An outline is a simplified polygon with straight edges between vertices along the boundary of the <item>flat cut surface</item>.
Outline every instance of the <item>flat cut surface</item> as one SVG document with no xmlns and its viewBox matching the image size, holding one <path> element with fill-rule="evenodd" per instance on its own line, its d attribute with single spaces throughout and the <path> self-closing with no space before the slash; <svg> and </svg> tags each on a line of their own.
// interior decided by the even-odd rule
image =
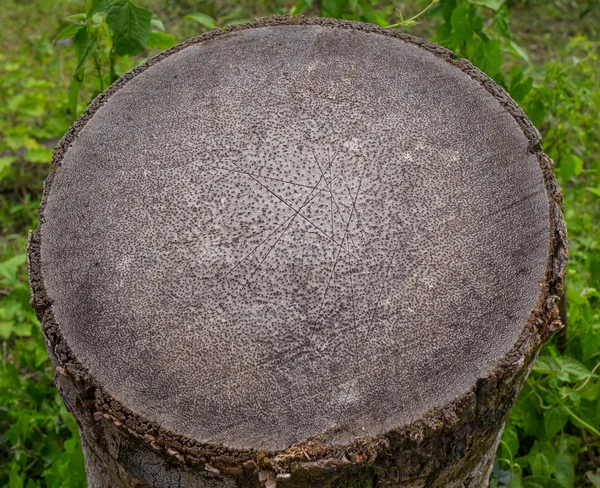
<svg viewBox="0 0 600 488">
<path fill-rule="evenodd" d="M 344 428 L 339 441 L 381 433 L 404 424 L 466 392 L 511 349 L 530 316 L 544 278 L 549 243 L 548 204 L 542 173 L 519 126 L 494 97 L 462 71 L 414 44 L 380 34 L 313 25 L 256 28 L 230 33 L 183 48 L 133 78 L 110 96 L 79 133 L 55 175 L 41 225 L 43 277 L 57 323 L 76 356 L 106 390 L 130 409 L 180 434 L 233 447 L 279 449 L 335 426 Z"/>
</svg>

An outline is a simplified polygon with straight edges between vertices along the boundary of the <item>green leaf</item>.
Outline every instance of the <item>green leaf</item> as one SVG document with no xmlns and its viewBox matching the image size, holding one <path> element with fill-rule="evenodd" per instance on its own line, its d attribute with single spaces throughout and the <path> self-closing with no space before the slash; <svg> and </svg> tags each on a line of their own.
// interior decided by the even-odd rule
<svg viewBox="0 0 600 488">
<path fill-rule="evenodd" d="M 588 187 L 585 189 L 594 195 L 598 197 L 600 197 L 600 187 L 592 188 L 593 187 Z"/>
<path fill-rule="evenodd" d="M 52 149 L 47 149 L 42 147 L 37 149 L 30 150 L 25 154 L 24 159 L 29 162 L 40 163 L 47 163 L 51 162 L 52 156 Z"/>
<path fill-rule="evenodd" d="M 519 448 L 519 439 L 517 431 L 515 427 L 511 423 L 507 423 L 504 430 L 502 437 L 502 442 L 501 446 L 502 456 L 512 461 L 516 456 L 518 452 Z"/>
<path fill-rule="evenodd" d="M 98 38 L 95 36 L 91 36 L 89 39 L 81 54 L 81 56 L 78 62 L 74 75 L 74 77 L 78 77 L 81 79 L 80 75 L 82 71 L 89 56 L 97 46 L 98 42 Z"/>
<path fill-rule="evenodd" d="M 6 155 L 8 156 L 4 156 L 0 157 L 0 182 L 6 173 L 7 174 L 9 169 L 14 161 L 16 161 L 16 157 L 11 155 Z"/>
<path fill-rule="evenodd" d="M 121 0 L 93 0 L 90 7 L 86 15 L 90 18 L 97 13 L 108 12 L 113 5 L 117 4 Z"/>
<path fill-rule="evenodd" d="M 544 412 L 544 424 L 546 436 L 546 440 L 550 440 L 563 429 L 567 422 L 569 418 L 569 414 L 560 406 L 556 406 L 551 409 Z"/>
<path fill-rule="evenodd" d="M 77 109 L 78 99 L 79 93 L 82 83 L 81 81 L 75 78 L 72 78 L 69 89 L 68 97 L 68 101 L 69 109 L 73 117 L 76 117 L 78 112 Z"/>
<path fill-rule="evenodd" d="M 562 178 L 565 182 L 569 180 L 572 176 L 578 176 L 582 172 L 583 168 L 583 162 L 577 155 L 571 154 L 571 155 L 560 161 L 560 173 Z"/>
<path fill-rule="evenodd" d="M 544 103 L 542 100 L 536 99 L 526 106 L 526 112 L 528 116 L 531 121 L 536 127 L 540 127 L 544 121 L 546 117 L 546 108 Z"/>
<path fill-rule="evenodd" d="M 512 472 L 511 471 L 511 475 L 509 478 L 508 483 L 505 488 L 523 488 L 522 477 L 522 471 L 517 468 Z"/>
<path fill-rule="evenodd" d="M 520 65 L 515 65 L 510 72 L 510 84 L 508 90 L 512 98 L 518 103 L 522 101 L 527 95 L 531 90 L 533 86 L 533 79 L 530 77 L 524 78 L 523 71 Z"/>
<path fill-rule="evenodd" d="M 451 23 L 453 31 L 453 39 L 457 46 L 458 45 L 462 44 L 472 37 L 474 28 L 471 23 L 469 12 L 469 7 L 467 3 L 463 2 L 453 10 L 451 17 Z"/>
<path fill-rule="evenodd" d="M 562 373 L 568 373 L 570 381 L 581 381 L 593 376 L 590 370 L 584 365 L 578 361 L 570 357 L 566 356 L 557 358 L 558 363 Z"/>
<path fill-rule="evenodd" d="M 512 411 L 511 418 L 511 422 L 518 427 L 521 432 L 528 436 L 533 436 L 537 438 L 543 437 L 544 433 L 543 416 L 540 411 L 540 402 L 527 382 L 522 393 L 517 399 Z M 522 466 L 524 464 L 518 463 Z"/>
<path fill-rule="evenodd" d="M 554 488 L 559 486 L 553 479 L 549 477 L 537 476 L 530 476 L 523 478 L 522 483 L 523 488 Z"/>
<path fill-rule="evenodd" d="M 84 13 L 79 13 L 66 17 L 64 20 L 68 22 L 76 23 L 82 25 L 85 23 L 86 19 L 86 14 Z"/>
<path fill-rule="evenodd" d="M 536 440 L 533 445 L 528 455 L 529 464 L 531 471 L 534 476 L 544 477 L 549 476 L 553 471 L 555 467 L 555 461 L 556 459 L 554 449 L 551 443 L 547 442 L 540 442 Z"/>
<path fill-rule="evenodd" d="M 161 32 L 165 32 L 165 28 L 163 22 L 159 19 L 152 19 L 151 22 L 151 26 Z"/>
<path fill-rule="evenodd" d="M 110 7 L 107 16 L 106 21 L 113 34 L 113 50 L 116 55 L 134 55 L 144 50 L 149 39 L 151 31 L 151 22 L 152 14 L 149 10 L 138 7 L 130 0 L 119 0 Z"/>
<path fill-rule="evenodd" d="M 94 35 L 90 37 L 87 28 L 81 28 L 76 34 L 74 38 L 74 46 L 77 58 L 77 66 L 73 76 L 80 81 L 83 81 L 82 75 L 84 66 L 87 59 L 97 45 L 98 40 L 96 36 Z"/>
<path fill-rule="evenodd" d="M 14 256 L 0 264 L 0 276 L 7 285 L 12 285 L 16 282 L 17 278 L 17 274 L 20 267 L 25 263 L 27 258 L 25 253 Z"/>
<path fill-rule="evenodd" d="M 457 4 L 456 0 L 444 0 L 442 3 L 442 12 L 445 22 L 449 23 L 451 20 L 452 15 L 457 6 Z"/>
<path fill-rule="evenodd" d="M 380 12 L 373 8 L 369 2 L 365 0 L 359 0 L 359 4 L 364 16 L 367 21 L 381 26 L 387 26 L 388 24 L 386 17 Z M 404 26 L 408 26 L 416 24 L 418 22 L 413 21 L 409 22 L 405 22 Z"/>
<path fill-rule="evenodd" d="M 533 369 L 538 372 L 544 374 L 554 375 L 559 379 L 566 382 L 574 382 L 584 380 L 591 376 L 595 376 L 591 372 L 587 367 L 573 358 L 567 356 L 554 358 L 546 356 L 540 356 L 536 362 Z"/>
<path fill-rule="evenodd" d="M 489 40 L 485 45 L 485 54 L 483 60 L 482 69 L 488 76 L 493 77 L 499 73 L 502 63 L 502 45 L 500 41 L 494 40 Z"/>
<path fill-rule="evenodd" d="M 508 9 L 506 5 L 502 5 L 493 15 L 493 20 L 492 25 L 495 31 L 502 37 L 506 39 L 510 39 L 511 35 L 509 27 L 509 14 Z"/>
<path fill-rule="evenodd" d="M 563 453 L 557 456 L 555 469 L 554 471 L 554 475 L 556 479 L 563 488 L 574 488 L 575 480 L 575 470 L 572 462 L 570 457 L 565 453 Z"/>
<path fill-rule="evenodd" d="M 532 472 L 534 476 L 545 476 L 551 474 L 551 468 L 550 463 L 547 457 L 541 452 L 538 452 L 529 456 L 530 458 L 529 462 Z"/>
<path fill-rule="evenodd" d="M 509 46 L 516 55 L 528 63 L 530 63 L 530 60 L 525 50 L 518 45 L 517 43 L 512 40 L 509 41 Z"/>
<path fill-rule="evenodd" d="M 27 149 L 34 149 L 40 147 L 36 140 L 30 137 L 23 135 L 16 135 L 14 136 L 5 136 L 4 142 L 9 149 L 16 151 L 23 147 Z"/>
<path fill-rule="evenodd" d="M 556 358 L 545 356 L 540 356 L 536 361 L 533 367 L 533 371 L 544 374 L 556 374 L 559 372 L 559 368 L 556 362 Z"/>
<path fill-rule="evenodd" d="M 77 61 L 79 61 L 84 51 L 89 39 L 88 30 L 86 26 L 78 31 L 74 37 L 74 46 L 76 54 Z"/>
<path fill-rule="evenodd" d="M 203 13 L 191 13 L 193 14 L 185 15 L 184 19 L 194 21 L 200 24 L 209 29 L 213 29 L 217 27 L 216 21 L 211 17 Z"/>
<path fill-rule="evenodd" d="M 86 29 L 86 26 L 84 25 L 71 24 L 60 32 L 56 37 L 56 39 L 73 38 L 74 38 L 77 33 L 82 29 Z"/>
<path fill-rule="evenodd" d="M 470 4 L 486 7 L 495 11 L 499 9 L 504 5 L 505 1 L 506 0 L 467 0 Z"/>
<path fill-rule="evenodd" d="M 587 297 L 583 294 L 572 288 L 567 288 L 567 302 L 572 305 L 583 306 L 587 307 L 589 304 Z"/>
<path fill-rule="evenodd" d="M 8 481 L 8 488 L 19 488 L 25 486 L 26 472 L 21 473 L 20 467 L 18 463 L 11 463 L 10 468 L 8 472 L 9 476 Z"/>
<path fill-rule="evenodd" d="M 435 39 L 438 43 L 451 49 L 455 49 L 456 47 L 453 42 L 452 30 L 452 26 L 449 22 L 445 22 L 438 28 Z"/>
<path fill-rule="evenodd" d="M 529 77 L 521 82 L 513 88 L 510 93 L 513 97 L 518 103 L 522 101 L 530 92 L 533 86 L 533 78 Z"/>
<path fill-rule="evenodd" d="M 31 336 L 31 323 L 20 323 L 13 321 L 0 321 L 0 338 L 7 340 L 13 337 L 26 337 Z"/>
<path fill-rule="evenodd" d="M 322 0 L 321 5 L 325 15 L 334 18 L 338 18 L 342 17 L 342 10 L 343 2 L 339 0 Z"/>
<path fill-rule="evenodd" d="M 147 43 L 147 47 L 154 47 L 162 49 L 168 49 L 176 44 L 176 40 L 172 35 L 160 32 L 151 32 Z"/>
</svg>

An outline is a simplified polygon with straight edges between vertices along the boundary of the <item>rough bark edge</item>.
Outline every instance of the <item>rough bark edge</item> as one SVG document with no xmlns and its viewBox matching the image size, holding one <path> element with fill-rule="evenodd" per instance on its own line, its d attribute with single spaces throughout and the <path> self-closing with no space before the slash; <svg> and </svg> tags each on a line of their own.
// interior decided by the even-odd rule
<svg viewBox="0 0 600 488">
<path fill-rule="evenodd" d="M 306 472 L 313 483 L 318 477 L 317 472 L 346 471 L 353 466 L 375 464 L 385 467 L 387 458 L 402 456 L 402 452 L 422 451 L 421 461 L 408 463 L 407 469 L 395 476 L 397 480 L 420 473 L 429 477 L 428 484 L 438 484 L 440 477 L 431 478 L 434 472 L 434 454 L 444 439 L 471 438 L 463 429 L 481 430 L 480 425 L 470 425 L 466 418 L 477 421 L 477 415 L 502 405 L 500 418 L 495 419 L 493 428 L 499 428 L 519 391 L 542 343 L 561 326 L 555 305 L 562 289 L 567 258 L 567 242 L 566 229 L 562 214 L 562 194 L 552 173 L 553 163 L 540 148 L 541 136 L 521 109 L 500 86 L 464 59 L 456 59 L 450 50 L 417 37 L 365 23 L 298 16 L 275 16 L 250 23 L 231 26 L 223 30 L 218 29 L 190 39 L 152 58 L 123 76 L 97 97 L 64 136 L 54 150 L 51 171 L 45 182 L 43 195 L 39 210 L 39 227 L 30 236 L 28 248 L 29 275 L 33 306 L 41 322 L 49 351 L 56 360 L 56 372 L 67 379 L 85 400 L 77 410 L 86 412 L 97 421 L 112 422 L 125 437 L 163 454 L 174 463 L 184 466 L 198 466 L 236 478 L 250 465 L 280 473 Z M 417 46 L 448 62 L 468 75 L 493 95 L 514 119 L 530 142 L 529 151 L 536 155 L 542 171 L 548 196 L 550 239 L 546 272 L 538 300 L 529 319 L 514 346 L 498 364 L 481 378 L 473 388 L 443 407 L 432 409 L 419 420 L 376 437 L 357 438 L 350 446 L 331 446 L 331 440 L 336 436 L 335 428 L 279 451 L 261 452 L 251 449 L 232 449 L 219 444 L 201 443 L 171 431 L 133 412 L 105 391 L 76 358 L 61 333 L 52 310 L 52 302 L 45 289 L 41 263 L 41 229 L 45 221 L 44 211 L 54 178 L 64 156 L 86 124 L 111 96 L 136 76 L 171 55 L 193 45 L 217 39 L 227 34 L 255 28 L 289 25 L 308 25 L 355 30 L 392 37 Z M 464 455 L 473 451 L 472 447 L 465 446 L 455 451 Z M 507 390 L 514 390 L 510 395 L 511 401 L 506 403 Z"/>
</svg>

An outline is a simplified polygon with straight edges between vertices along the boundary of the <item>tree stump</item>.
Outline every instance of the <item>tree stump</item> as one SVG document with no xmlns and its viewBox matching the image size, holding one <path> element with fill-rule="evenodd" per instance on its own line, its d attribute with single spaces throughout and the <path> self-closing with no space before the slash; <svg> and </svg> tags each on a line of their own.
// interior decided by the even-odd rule
<svg viewBox="0 0 600 488">
<path fill-rule="evenodd" d="M 415 37 L 361 23 L 298 17 L 278 17 L 211 32 L 183 43 L 127 73 L 92 103 L 56 148 L 40 209 L 39 227 L 29 238 L 31 298 L 43 326 L 61 395 L 80 425 L 90 487 L 329 487 L 362 486 L 433 487 L 486 486 L 503 423 L 543 341 L 560 325 L 556 305 L 566 262 L 566 237 L 561 210 L 561 193 L 551 172 L 552 163 L 540 149 L 540 135 L 510 97 L 483 73 L 448 50 Z"/>
</svg>

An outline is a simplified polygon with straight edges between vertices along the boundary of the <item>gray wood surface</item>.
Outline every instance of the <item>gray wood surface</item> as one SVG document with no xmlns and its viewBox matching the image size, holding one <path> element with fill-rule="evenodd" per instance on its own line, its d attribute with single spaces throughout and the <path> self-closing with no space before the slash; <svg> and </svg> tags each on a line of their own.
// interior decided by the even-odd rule
<svg viewBox="0 0 600 488">
<path fill-rule="evenodd" d="M 186 444 L 217 446 L 236 453 L 281 453 L 312 438 L 326 439 L 322 458 L 364 439 L 381 440 L 441 412 L 456 412 L 457 402 L 468 401 L 478 383 L 513 365 L 508 389 L 496 394 L 504 403 L 518 388 L 544 333 L 532 325 L 535 318 L 546 327 L 554 320 L 552 296 L 562 277 L 564 242 L 555 238 L 563 230 L 550 163 L 538 149 L 539 136 L 504 92 L 472 66 L 455 61 L 445 49 L 361 24 L 276 20 L 190 41 L 128 75 L 95 102 L 58 148 L 33 245 L 33 287 L 39 312 L 54 329 L 73 367 L 94 390 L 96 409 L 129 426 L 137 435 L 150 425 L 170 433 L 186 455 Z M 502 414 L 485 433 L 491 447 L 503 420 Z M 352 464 L 375 460 L 366 455 L 345 457 Z M 374 441 L 375 453 L 385 450 Z"/>
</svg>

